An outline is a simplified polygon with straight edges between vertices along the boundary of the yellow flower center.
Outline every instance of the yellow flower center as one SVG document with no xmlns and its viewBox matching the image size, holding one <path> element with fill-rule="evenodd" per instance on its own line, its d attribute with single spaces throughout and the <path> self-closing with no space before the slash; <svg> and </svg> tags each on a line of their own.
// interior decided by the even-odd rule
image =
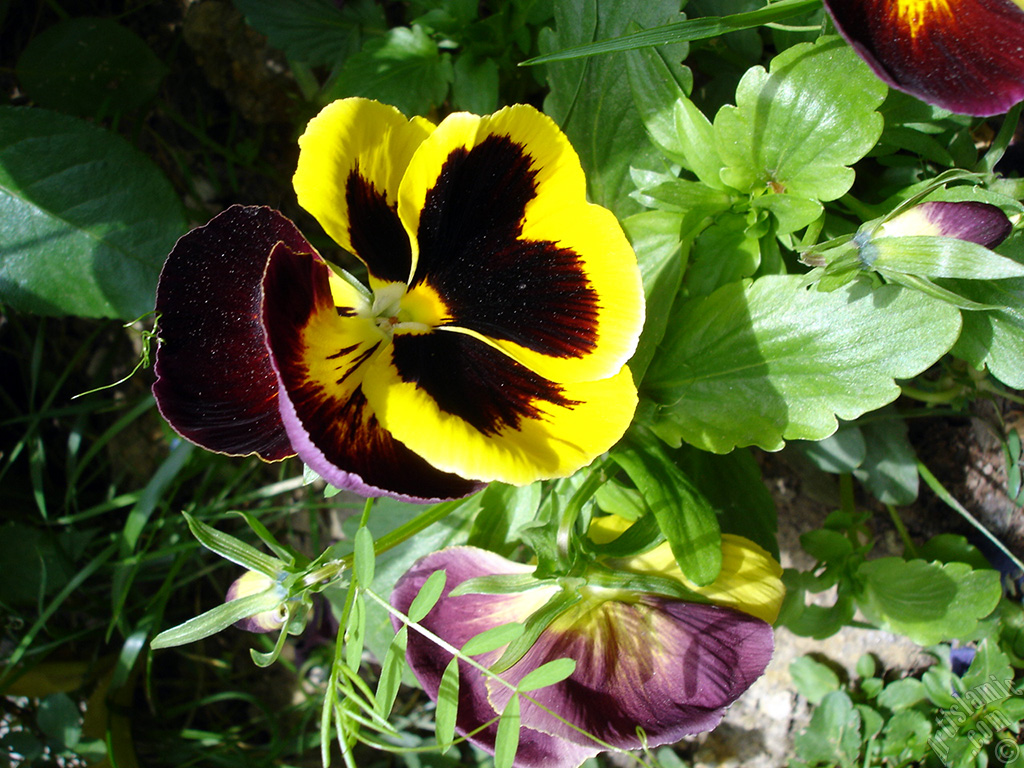
<svg viewBox="0 0 1024 768">
<path fill-rule="evenodd" d="M 434 289 L 422 283 L 411 290 L 403 283 L 396 282 L 385 285 L 375 291 L 371 312 L 379 329 L 390 338 L 397 328 L 409 332 L 426 332 L 452 319 L 444 302 Z"/>
</svg>

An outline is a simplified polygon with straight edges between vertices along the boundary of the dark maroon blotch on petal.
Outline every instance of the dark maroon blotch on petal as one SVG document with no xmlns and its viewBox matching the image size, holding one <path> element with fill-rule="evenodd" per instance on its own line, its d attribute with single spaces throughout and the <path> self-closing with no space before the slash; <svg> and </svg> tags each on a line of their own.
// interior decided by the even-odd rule
<svg viewBox="0 0 1024 768">
<path fill-rule="evenodd" d="M 274 250 L 264 277 L 264 327 L 281 389 L 281 412 L 294 449 L 305 462 L 331 484 L 367 496 L 389 495 L 415 503 L 462 497 L 482 488 L 482 484 L 436 469 L 386 432 L 375 417 L 360 386 L 352 387 L 343 398 L 334 384 L 345 384 L 378 348 L 371 346 L 353 358 L 355 347 L 340 350 L 328 356 L 339 370 L 337 381 L 324 383 L 309 377 L 302 332 L 316 312 L 336 313 L 329 282 L 329 268 L 321 257 L 295 253 L 283 245 Z"/>
<path fill-rule="evenodd" d="M 178 240 L 167 259 L 159 280 L 156 303 L 158 343 L 155 366 L 156 379 L 153 390 L 161 415 L 185 438 L 209 450 L 234 455 L 255 454 L 266 460 L 279 460 L 294 454 L 279 414 L 277 380 L 265 345 L 261 314 L 263 272 L 275 244 L 282 243 L 295 252 L 316 253 L 313 248 L 289 219 L 269 207 L 233 206 Z"/>
</svg>

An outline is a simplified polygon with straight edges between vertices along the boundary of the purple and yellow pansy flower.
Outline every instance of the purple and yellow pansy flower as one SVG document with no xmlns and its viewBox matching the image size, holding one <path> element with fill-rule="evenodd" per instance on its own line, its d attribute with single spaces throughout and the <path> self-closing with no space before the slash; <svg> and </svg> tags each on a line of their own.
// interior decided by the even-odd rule
<svg viewBox="0 0 1024 768">
<path fill-rule="evenodd" d="M 235 206 L 180 239 L 165 264 L 158 288 L 159 337 L 154 390 L 161 413 L 181 435 L 213 451 L 276 460 L 295 454 L 335 487 L 417 501 L 461 497 L 494 480 L 516 484 L 569 475 L 611 447 L 629 426 L 638 398 L 628 367 L 643 321 L 643 294 L 636 258 L 613 214 L 586 201 L 585 180 L 577 155 L 553 121 L 529 106 L 515 105 L 488 116 L 453 113 L 436 126 L 374 101 L 354 97 L 332 103 L 310 122 L 302 137 L 294 184 L 299 202 L 338 244 L 358 257 L 367 270 L 368 288 L 322 258 L 289 220 L 270 208 Z"/>
<path fill-rule="evenodd" d="M 824 4 L 839 31 L 882 80 L 897 89 L 952 112 L 981 116 L 999 115 L 1024 98 L 1024 2 L 1020 0 L 824 0 Z"/>
<path fill-rule="evenodd" d="M 539 582 L 536 588 L 505 594 L 455 594 L 451 591 L 471 579 L 500 575 L 529 576 L 534 567 L 515 563 L 496 554 L 468 546 L 445 549 L 423 558 L 397 582 L 391 604 L 405 613 L 429 576 L 440 569 L 446 571 L 445 591 L 420 625 L 457 649 L 481 632 L 508 623 L 525 622 L 563 590 L 572 590 L 577 598 L 546 626 L 530 649 L 499 676 L 513 686 L 539 666 L 562 657 L 575 660 L 575 669 L 567 679 L 530 693 L 521 703 L 521 727 L 515 765 L 524 768 L 573 768 L 603 750 L 659 746 L 714 728 L 730 705 L 763 673 L 773 653 L 772 621 L 777 617 L 783 594 L 780 565 L 755 544 L 739 537 L 723 538 L 723 570 L 716 582 L 694 590 L 712 602 L 700 603 L 655 593 L 600 586 L 584 578 Z M 494 753 L 498 717 L 513 695 L 512 689 L 461 661 L 456 730 L 482 749 Z M 412 627 L 407 638 L 407 662 L 427 694 L 435 700 L 452 654 Z M 618 564 L 624 571 L 678 579 L 687 586 L 666 545 Z M 472 657 L 483 666 L 494 665 L 505 648 Z M 615 524 L 599 533 L 604 539 L 621 530 Z"/>
</svg>

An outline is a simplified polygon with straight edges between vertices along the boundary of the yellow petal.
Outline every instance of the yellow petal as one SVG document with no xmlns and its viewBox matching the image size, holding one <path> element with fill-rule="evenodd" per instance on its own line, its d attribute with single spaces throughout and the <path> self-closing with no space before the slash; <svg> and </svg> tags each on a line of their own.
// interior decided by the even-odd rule
<svg viewBox="0 0 1024 768">
<path fill-rule="evenodd" d="M 771 623 L 777 619 L 785 591 L 781 580 L 782 570 L 780 565 L 767 551 L 748 539 L 731 534 L 722 534 L 723 563 L 719 576 L 708 586 L 698 586 L 689 581 L 683 574 L 671 551 L 669 544 L 665 542 L 644 553 L 616 562 L 615 566 L 634 573 L 661 575 L 678 580 L 688 588 L 703 595 L 716 604 L 734 608 Z M 596 518 L 591 525 L 589 535 L 596 543 L 606 543 L 615 539 L 633 523 L 615 515 Z"/>
<path fill-rule="evenodd" d="M 421 117 L 409 120 L 393 107 L 362 98 L 350 98 L 332 102 L 310 121 L 299 140 L 300 154 L 293 182 L 300 205 L 312 214 L 336 242 L 359 257 L 367 265 L 374 288 L 377 282 L 408 282 L 413 267 L 408 239 L 397 217 L 396 204 L 399 185 L 414 152 L 434 127 Z"/>
<path fill-rule="evenodd" d="M 543 479 L 567 476 L 586 465 L 617 442 L 630 423 L 637 401 L 631 374 L 625 366 L 613 377 L 596 381 L 559 385 L 546 381 L 488 345 L 468 335 L 442 331 L 426 333 L 396 332 L 391 347 L 374 359 L 366 374 L 363 389 L 382 426 L 404 445 L 442 471 L 486 482 L 499 481 L 520 485 Z"/>
<path fill-rule="evenodd" d="M 637 259 L 615 218 L 607 209 L 587 203 L 585 179 L 576 152 L 552 120 L 531 107 L 518 104 L 483 118 L 465 113 L 451 114 L 422 142 L 411 159 L 399 191 L 398 212 L 413 242 L 415 269 L 413 284 L 425 283 L 437 293 L 451 313 L 450 324 L 491 339 L 496 347 L 544 378 L 566 384 L 615 376 L 635 349 L 644 318 L 644 301 Z"/>
</svg>

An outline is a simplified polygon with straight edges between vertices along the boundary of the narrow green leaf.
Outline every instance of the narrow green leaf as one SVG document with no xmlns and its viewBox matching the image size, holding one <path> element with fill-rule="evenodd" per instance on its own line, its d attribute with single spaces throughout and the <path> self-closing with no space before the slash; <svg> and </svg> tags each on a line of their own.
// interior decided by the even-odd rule
<svg viewBox="0 0 1024 768">
<path fill-rule="evenodd" d="M 459 691 L 459 674 L 458 659 L 453 657 L 446 667 L 441 679 L 438 692 L 435 715 L 435 733 L 439 751 L 443 754 L 452 746 L 457 719 Z"/>
<path fill-rule="evenodd" d="M 709 584 L 717 577 L 721 568 L 722 554 L 719 526 L 714 510 L 692 482 L 666 454 L 664 450 L 649 433 L 633 431 L 611 451 L 614 461 L 619 464 L 637 487 L 657 521 L 682 571 L 690 580 L 699 585 Z"/>
<path fill-rule="evenodd" d="M 576 660 L 569 658 L 560 658 L 545 663 L 525 675 L 520 681 L 516 688 L 520 692 L 529 692 L 558 683 L 572 675 L 576 668 Z"/>
<path fill-rule="evenodd" d="M 520 709 L 520 699 L 518 694 L 514 694 L 510 699 L 500 717 L 495 738 L 495 749 L 494 760 L 495 768 L 512 768 L 518 748 L 521 724 Z"/>
<path fill-rule="evenodd" d="M 349 621 L 344 634 L 345 642 L 345 659 L 347 667 L 351 670 L 356 671 L 360 668 L 365 644 L 366 630 L 366 604 L 362 593 L 357 590 L 352 603 L 352 607 L 349 617 Z"/>
<path fill-rule="evenodd" d="M 367 588 L 373 582 L 375 557 L 373 536 L 365 526 L 358 529 L 354 538 L 353 569 L 356 583 Z"/>
<path fill-rule="evenodd" d="M 396 634 L 381 663 L 381 671 L 376 692 L 376 711 L 379 716 L 385 719 L 389 717 L 399 690 L 401 683 L 402 674 L 405 668 L 405 657 L 408 627 L 403 625 Z"/>
<path fill-rule="evenodd" d="M 525 574 L 506 574 L 490 576 L 476 577 L 463 582 L 450 592 L 450 596 L 458 596 L 472 594 L 508 594 L 526 591 L 537 588 L 542 582 L 529 573 Z"/>
<path fill-rule="evenodd" d="M 508 623 L 486 630 L 467 641 L 461 649 L 466 656 L 473 656 L 493 651 L 504 646 L 518 638 L 523 632 L 525 628 L 522 623 Z"/>
<path fill-rule="evenodd" d="M 522 62 L 523 66 L 549 63 L 613 52 L 630 50 L 679 42 L 711 38 L 733 31 L 761 26 L 766 24 L 785 20 L 819 4 L 821 0 L 782 0 L 758 10 L 728 16 L 701 18 L 679 22 L 585 45 L 580 45 L 549 53 Z"/>
<path fill-rule="evenodd" d="M 186 512 L 182 512 L 192 533 L 202 546 L 218 555 L 247 569 L 259 572 L 271 578 L 275 578 L 284 570 L 284 563 L 256 549 L 250 545 L 234 537 L 220 531 L 196 519 Z"/>
<path fill-rule="evenodd" d="M 408 609 L 407 614 L 411 622 L 420 622 L 432 609 L 440 597 L 445 587 L 447 574 L 443 569 L 434 572 L 427 578 Z"/>
<path fill-rule="evenodd" d="M 554 620 L 582 598 L 575 590 L 563 589 L 557 592 L 539 609 L 534 612 L 522 626 L 523 630 L 519 636 L 511 640 L 503 653 L 490 667 L 492 672 L 500 673 L 508 669 L 522 658 L 536 643 L 541 635 Z"/>
<path fill-rule="evenodd" d="M 248 512 L 244 511 L 235 511 L 234 514 L 240 515 L 245 520 L 247 524 L 260 539 L 275 555 L 289 566 L 294 564 L 295 560 L 294 553 L 280 543 L 270 532 L 265 525 L 254 516 Z"/>
<path fill-rule="evenodd" d="M 219 632 L 245 618 L 274 609 L 280 604 L 284 596 L 279 586 L 266 591 L 223 603 L 210 610 L 175 627 L 159 633 L 150 644 L 153 649 L 167 648 L 191 643 Z"/>
<path fill-rule="evenodd" d="M 279 631 L 274 647 L 270 652 L 261 652 L 254 649 L 250 649 L 250 655 L 255 665 L 261 668 L 265 668 L 271 665 L 278 659 L 284 648 L 285 642 L 288 636 L 287 625 Z"/>
</svg>

